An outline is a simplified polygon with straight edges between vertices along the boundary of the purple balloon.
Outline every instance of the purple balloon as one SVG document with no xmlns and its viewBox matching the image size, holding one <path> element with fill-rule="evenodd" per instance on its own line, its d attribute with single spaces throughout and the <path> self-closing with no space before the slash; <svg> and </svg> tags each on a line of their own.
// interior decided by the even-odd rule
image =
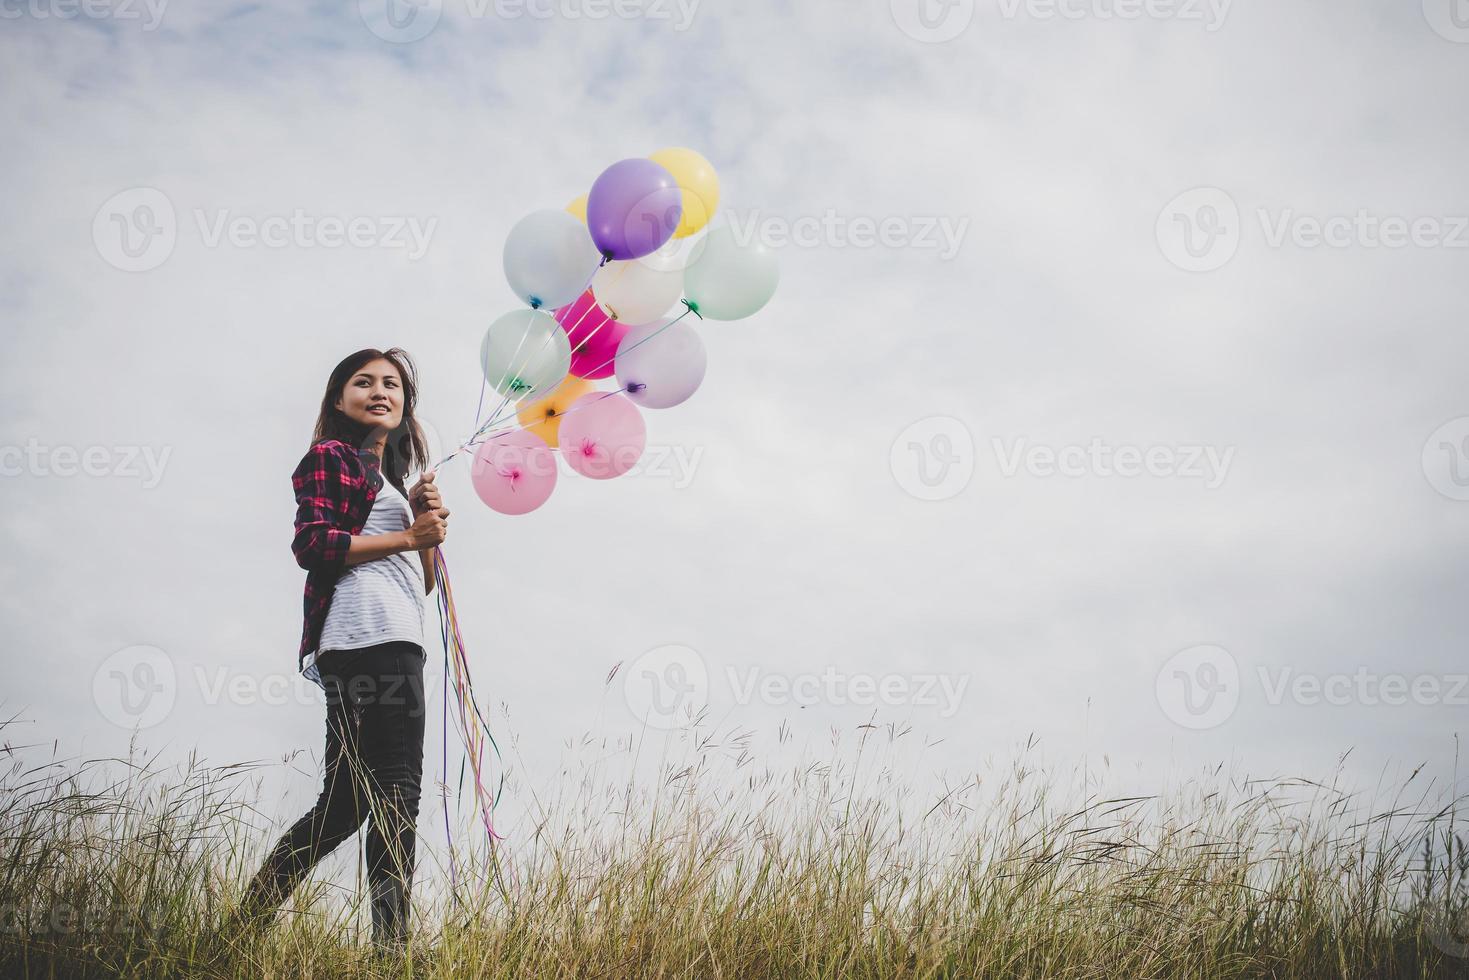
<svg viewBox="0 0 1469 980">
<path fill-rule="evenodd" d="M 682 217 L 682 192 L 670 171 L 650 159 L 631 158 L 614 163 L 598 177 L 590 190 L 587 211 L 587 223 L 594 243 L 603 256 L 613 260 L 626 261 L 651 254 L 671 238 Z"/>
</svg>

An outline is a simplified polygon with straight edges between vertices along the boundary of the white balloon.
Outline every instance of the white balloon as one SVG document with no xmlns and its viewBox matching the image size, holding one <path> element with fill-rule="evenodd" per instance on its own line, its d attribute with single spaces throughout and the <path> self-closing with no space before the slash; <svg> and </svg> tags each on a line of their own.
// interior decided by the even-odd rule
<svg viewBox="0 0 1469 980">
<path fill-rule="evenodd" d="M 586 289 L 586 281 L 601 260 L 585 224 L 564 210 L 543 209 L 533 212 L 516 223 L 507 237 L 503 259 L 506 278 L 512 289 L 521 300 L 536 309 L 555 309 L 570 303 Z"/>
<path fill-rule="evenodd" d="M 686 401 L 699 387 L 705 374 L 707 359 L 706 350 L 696 330 L 686 322 L 664 319 L 653 323 L 632 327 L 621 341 L 614 361 L 617 377 L 628 398 L 644 408 L 669 408 Z"/>
<path fill-rule="evenodd" d="M 542 310 L 516 310 L 501 316 L 487 330 L 481 344 L 480 359 L 485 378 L 496 391 L 515 402 L 551 391 L 569 373 L 571 352 L 568 336 L 551 314 Z"/>
<path fill-rule="evenodd" d="M 666 271 L 634 260 L 610 262 L 598 270 L 593 280 L 592 289 L 599 305 L 610 317 L 623 323 L 638 324 L 651 322 L 666 313 L 682 297 L 683 275 L 676 271 Z"/>
<path fill-rule="evenodd" d="M 750 316 L 764 307 L 775 293 L 780 277 L 779 268 L 774 252 L 764 244 L 752 238 L 742 244 L 735 237 L 729 224 L 710 229 L 703 247 L 684 272 L 684 294 L 702 318 L 717 320 L 737 320 Z"/>
</svg>

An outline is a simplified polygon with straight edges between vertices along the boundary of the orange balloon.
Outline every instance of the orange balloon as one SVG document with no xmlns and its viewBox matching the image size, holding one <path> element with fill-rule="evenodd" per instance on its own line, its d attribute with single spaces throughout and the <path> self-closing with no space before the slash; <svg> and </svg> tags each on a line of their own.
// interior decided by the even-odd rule
<svg viewBox="0 0 1469 980">
<path fill-rule="evenodd" d="M 595 384 L 591 381 L 568 374 L 549 395 L 518 410 L 517 417 L 523 428 L 544 440 L 549 447 L 556 449 L 561 417 L 573 402 L 583 395 L 596 390 Z"/>
</svg>

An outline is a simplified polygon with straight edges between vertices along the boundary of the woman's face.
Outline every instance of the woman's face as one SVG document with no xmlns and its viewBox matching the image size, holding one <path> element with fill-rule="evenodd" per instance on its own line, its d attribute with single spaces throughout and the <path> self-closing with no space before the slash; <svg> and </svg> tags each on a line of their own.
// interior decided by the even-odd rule
<svg viewBox="0 0 1469 980">
<path fill-rule="evenodd" d="M 403 393 L 401 378 L 396 368 L 387 359 L 379 358 L 363 365 L 347 382 L 335 406 L 351 419 L 368 426 L 392 430 L 397 428 L 402 421 Z"/>
</svg>

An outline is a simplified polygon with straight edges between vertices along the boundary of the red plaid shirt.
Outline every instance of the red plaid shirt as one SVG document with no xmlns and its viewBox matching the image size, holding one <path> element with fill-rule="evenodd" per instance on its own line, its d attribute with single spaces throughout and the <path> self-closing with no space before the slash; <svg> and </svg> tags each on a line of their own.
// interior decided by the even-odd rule
<svg viewBox="0 0 1469 980">
<path fill-rule="evenodd" d="M 304 592 L 304 621 L 297 668 L 304 671 L 306 656 L 316 649 L 337 581 L 343 571 L 352 536 L 361 533 L 384 481 L 378 456 L 341 441 L 327 439 L 312 445 L 291 476 L 297 504 L 292 549 L 298 564 L 308 571 Z"/>
</svg>

